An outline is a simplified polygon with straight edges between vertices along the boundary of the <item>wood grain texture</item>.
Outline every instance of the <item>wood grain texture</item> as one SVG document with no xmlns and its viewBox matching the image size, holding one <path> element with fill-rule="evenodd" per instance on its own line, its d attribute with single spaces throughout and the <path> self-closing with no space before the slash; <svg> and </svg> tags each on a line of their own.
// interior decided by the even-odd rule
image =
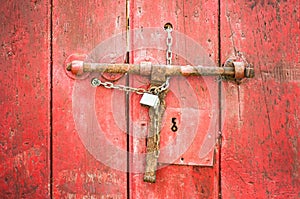
<svg viewBox="0 0 300 199">
<path fill-rule="evenodd" d="M 216 63 L 218 59 L 218 5 L 217 1 L 208 2 L 204 1 L 142 1 L 136 0 L 131 2 L 131 28 L 144 32 L 149 28 L 159 28 L 163 29 L 164 25 L 168 22 L 172 23 L 174 30 L 181 32 L 187 37 L 192 39 L 204 48 L 206 52 L 205 56 L 199 55 L 203 62 L 209 57 Z M 218 198 L 218 156 L 215 156 L 216 164 L 212 167 L 206 167 L 196 166 L 198 160 L 194 162 L 194 166 L 187 166 L 187 164 L 193 162 L 198 154 L 203 140 L 195 139 L 194 142 L 197 143 L 194 147 L 189 146 L 191 150 L 185 153 L 179 158 L 173 162 L 167 162 L 172 164 L 157 171 L 157 182 L 153 184 L 143 182 L 143 174 L 135 173 L 130 176 L 130 198 Z M 197 135 L 205 133 L 210 122 L 207 112 L 204 117 L 197 117 L 182 121 L 180 114 L 182 111 L 180 106 L 182 102 L 190 105 L 190 109 L 194 108 L 201 111 L 208 111 L 211 107 L 211 103 L 208 91 L 202 78 L 197 77 L 193 78 L 183 79 L 172 77 L 170 89 L 166 99 L 167 108 L 163 121 L 163 127 L 161 133 L 161 148 L 165 147 L 173 141 L 184 144 L 193 138 L 187 136 L 185 139 L 175 139 L 178 135 L 170 130 L 171 126 L 172 117 L 176 117 L 179 127 L 179 132 L 188 135 L 193 132 L 181 130 L 184 124 L 189 124 L 198 130 Z M 148 110 L 146 107 L 139 107 L 139 96 L 132 96 L 130 101 L 131 109 L 131 129 L 133 136 L 130 141 L 130 146 L 133 153 L 145 153 L 146 145 L 146 138 L 138 136 L 147 134 Z M 162 46 L 161 50 L 142 48 L 131 53 L 131 61 L 135 63 L 142 61 L 148 61 L 165 64 L 165 40 L 156 46 Z M 149 77 L 144 78 L 137 76 L 131 76 L 131 84 L 134 86 L 141 86 L 145 87 L 149 86 Z M 190 64 L 186 58 L 173 53 L 173 64 Z M 187 45 L 181 50 L 189 54 L 197 53 L 192 50 L 190 46 Z M 178 43 L 186 41 L 179 41 L 174 38 L 173 50 L 178 52 Z M 190 93 L 183 89 L 188 82 L 194 90 Z M 196 100 L 192 104 L 189 100 L 192 93 L 197 96 Z M 168 155 L 161 152 L 159 161 L 164 163 L 164 158 Z M 201 118 L 199 126 L 191 125 L 199 118 Z M 135 168 L 138 161 L 131 160 L 131 167 Z M 135 41 L 135 37 L 141 37 L 140 34 L 132 35 L 132 40 Z M 177 89 L 181 90 L 175 96 L 174 91 Z M 166 32 L 162 32 L 163 37 L 166 36 Z M 143 38 L 151 41 L 151 37 Z M 135 42 L 131 48 L 135 49 Z M 195 105 L 199 102 L 199 106 Z"/>
<path fill-rule="evenodd" d="M 49 198 L 51 194 L 55 198 L 158 198 L 218 198 L 219 184 L 219 161 L 221 161 L 221 183 L 222 198 L 300 198 L 299 163 L 299 144 L 300 114 L 299 101 L 300 93 L 299 4 L 298 0 L 282 1 L 221 1 L 221 63 L 239 51 L 243 53 L 247 60 L 255 66 L 256 78 L 243 81 L 240 85 L 230 82 L 224 82 L 223 102 L 223 136 L 221 160 L 216 147 L 213 167 L 187 166 L 187 161 L 197 160 L 193 155 L 199 149 L 194 145 L 180 158 L 172 164 L 157 171 L 157 184 L 144 183 L 142 173 L 131 173 L 128 180 L 126 172 L 104 165 L 93 152 L 103 149 L 100 142 L 98 146 L 92 146 L 96 125 L 87 128 L 89 144 L 78 133 L 78 124 L 74 118 L 72 102 L 80 100 L 80 96 L 74 96 L 74 86 L 79 83 L 66 74 L 64 63 L 70 54 L 77 53 L 90 54 L 94 49 L 95 61 L 107 61 L 124 62 L 124 55 L 119 55 L 118 49 L 124 49 L 124 43 L 115 43 L 102 49 L 110 48 L 109 55 L 97 56 L 101 49 L 95 48 L 104 40 L 126 31 L 126 1 L 101 1 L 95 0 L 73 1 L 53 0 L 53 60 L 51 60 L 50 35 L 51 5 L 50 1 L 13 1 L 2 2 L 0 19 L 1 25 L 0 72 L 1 76 L 0 93 L 0 198 Z M 213 61 L 218 63 L 218 1 L 150 1 L 132 0 L 130 4 L 130 27 L 141 30 L 147 27 L 162 27 L 167 22 L 171 22 L 176 30 L 193 39 L 202 46 Z M 125 95 L 120 91 L 112 91 L 102 88 L 97 88 L 95 94 L 94 115 L 104 131 L 105 138 L 119 149 L 126 151 L 129 143 L 130 152 L 144 153 L 146 144 L 145 139 L 134 137 L 138 132 L 146 133 L 147 125 L 147 108 L 139 106 L 139 96 L 131 95 L 129 103 L 125 105 Z M 178 100 L 171 90 L 167 98 L 168 107 L 162 137 L 162 147 L 175 137 L 168 126 L 173 116 L 178 114 Z M 194 77 L 188 79 L 188 83 L 193 87 L 201 110 L 209 110 L 211 102 L 202 78 Z M 130 54 L 130 61 L 135 63 L 149 59 L 155 63 L 164 63 L 165 52 L 141 49 Z M 150 79 L 144 77 L 130 76 L 130 85 L 146 86 Z M 50 193 L 50 155 L 53 159 L 53 193 Z M 174 55 L 174 64 L 189 64 L 183 57 Z M 51 129 L 53 133 L 53 154 L 50 154 L 49 142 Z M 199 134 L 205 129 L 210 119 L 205 119 L 199 128 Z M 88 100 L 82 98 L 81 107 L 91 107 Z M 182 81 L 173 79 L 171 83 L 179 87 L 183 85 Z M 137 166 L 135 160 L 130 159 L 130 168 Z M 188 92 L 182 90 L 181 97 L 190 97 Z M 53 61 L 52 76 L 53 88 L 51 88 L 51 61 Z M 125 77 L 116 82 L 125 85 Z M 131 134 L 127 144 L 127 127 Z M 178 117 L 178 128 L 184 122 Z M 125 110 L 130 106 L 128 119 Z M 120 37 L 126 40 L 126 33 Z M 190 46 L 186 46 L 185 51 L 189 51 Z M 133 42 L 136 35 L 131 35 Z M 51 90 L 53 98 L 51 102 Z"/>
<path fill-rule="evenodd" d="M 49 158 L 50 148 L 49 144 L 50 130 L 50 42 L 50 8 L 49 1 L 16 1 L 2 1 L 0 10 L 1 14 L 0 19 L 1 24 L 0 33 L 1 37 L 0 60 L 1 65 L 0 70 L 1 77 L 0 92 L 0 190 L 0 198 L 45 198 L 49 197 L 49 185 L 50 179 Z"/>
<path fill-rule="evenodd" d="M 105 134 L 117 147 L 126 148 L 126 133 L 113 126 L 115 123 L 112 117 L 112 111 L 109 106 L 112 100 L 112 91 L 102 88 L 97 89 L 93 99 L 97 99 L 95 104 L 80 95 L 74 96 L 75 84 L 80 86 L 83 84 L 73 79 L 68 77 L 65 71 L 64 63 L 70 54 L 77 53 L 90 54 L 101 42 L 125 30 L 125 1 L 70 1 L 54 0 L 53 3 L 53 179 L 53 198 L 126 198 L 126 172 L 111 169 L 110 167 L 103 164 L 95 158 L 95 154 L 90 153 L 91 149 L 96 148 L 101 150 L 101 143 L 94 145 L 84 142 L 84 138 L 89 139 L 93 139 L 96 134 L 97 137 L 100 132 L 95 132 L 94 126 L 87 125 L 87 133 L 83 139 L 80 135 L 76 118 L 73 110 L 77 108 L 86 107 L 87 111 L 90 104 L 95 108 L 93 112 L 88 112 L 91 116 L 96 114 L 98 119 L 94 124 L 99 124 L 104 125 Z M 80 107 L 71 107 L 75 100 L 80 101 Z M 86 84 L 87 95 L 92 85 Z M 98 62 L 104 57 L 98 57 L 99 60 L 93 60 Z M 122 98 L 121 93 L 115 98 Z M 119 108 L 124 107 L 124 104 L 120 104 Z M 90 81 L 87 77 L 86 81 Z"/>
<path fill-rule="evenodd" d="M 222 150 L 221 170 L 222 182 L 222 198 L 300 198 L 299 163 L 299 130 L 300 125 L 299 114 L 300 80 L 299 71 L 300 67 L 299 60 L 300 55 L 299 44 L 299 1 L 294 1 L 222 1 L 221 12 L 221 38 L 222 60 L 233 54 L 234 50 L 242 52 L 248 61 L 254 65 L 256 77 L 239 85 L 225 82 L 224 105 L 225 113 L 224 117 L 225 121 L 223 133 L 224 138 Z"/>
</svg>

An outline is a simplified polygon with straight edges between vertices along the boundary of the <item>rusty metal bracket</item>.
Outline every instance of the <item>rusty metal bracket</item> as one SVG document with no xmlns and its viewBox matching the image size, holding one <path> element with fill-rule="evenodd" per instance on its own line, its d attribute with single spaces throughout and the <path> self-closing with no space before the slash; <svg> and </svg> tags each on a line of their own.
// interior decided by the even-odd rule
<svg viewBox="0 0 300 199">
<path fill-rule="evenodd" d="M 233 78 L 237 79 L 250 78 L 254 78 L 254 69 L 242 61 L 226 61 L 223 67 L 219 67 L 203 66 L 200 65 L 196 66 L 184 65 L 186 66 L 178 65 L 154 65 L 149 62 L 142 62 L 139 64 L 119 64 L 97 63 L 88 63 L 81 61 L 75 60 L 67 64 L 66 69 L 68 71 L 75 75 L 80 76 L 85 73 L 94 72 L 117 73 L 125 74 L 125 73 L 142 75 L 147 76 L 151 75 L 151 79 L 154 82 L 152 83 L 159 82 L 166 77 L 171 76 L 180 76 L 178 75 L 187 76 L 224 76 Z"/>
<path fill-rule="evenodd" d="M 157 86 L 155 85 L 160 85 L 165 82 L 166 82 L 166 69 L 168 68 L 161 66 L 163 65 L 159 65 L 156 67 L 152 67 L 151 74 L 151 84 Z"/>
<path fill-rule="evenodd" d="M 165 91 L 158 93 L 159 103 L 158 108 L 149 108 L 150 125 L 147 140 L 147 145 L 146 164 L 145 169 L 144 178 L 143 178 L 145 182 L 155 183 L 156 179 L 156 173 L 158 162 L 158 158 L 160 151 L 160 130 L 164 113 L 166 109 L 165 98 L 167 94 L 168 90 L 167 88 Z M 167 67 L 160 65 L 156 67 L 151 67 L 151 77 L 150 81 L 151 83 L 151 87 L 161 85 L 165 83 L 167 78 L 165 74 L 166 74 Z"/>
<path fill-rule="evenodd" d="M 95 72 L 107 73 L 134 74 L 150 76 L 151 87 L 156 87 L 170 81 L 169 80 L 169 76 L 194 76 L 198 75 L 203 76 L 223 76 L 236 79 L 237 82 L 244 78 L 250 78 L 254 77 L 254 69 L 246 65 L 244 61 L 230 60 L 228 59 L 222 67 L 201 66 L 201 65 L 196 66 L 184 65 L 186 66 L 176 65 L 154 65 L 150 62 L 142 62 L 139 64 L 118 64 L 96 63 L 87 63 L 83 61 L 75 60 L 67 64 L 66 69 L 67 71 L 76 76 L 81 76 L 86 73 Z M 166 108 L 165 98 L 168 91 L 166 88 L 163 92 L 156 93 L 159 102 L 157 108 L 151 107 L 149 108 L 150 126 L 149 134 L 147 138 L 147 147 L 146 164 L 144 176 L 144 181 L 152 183 L 156 182 L 156 172 L 158 164 L 158 158 L 160 150 L 160 128 L 163 116 Z M 103 82 L 94 79 L 97 83 L 90 83 L 95 86 L 103 85 L 107 88 L 116 88 L 128 91 L 134 91 L 139 94 L 139 90 L 133 88 L 122 86 L 115 86 L 110 82 Z"/>
</svg>

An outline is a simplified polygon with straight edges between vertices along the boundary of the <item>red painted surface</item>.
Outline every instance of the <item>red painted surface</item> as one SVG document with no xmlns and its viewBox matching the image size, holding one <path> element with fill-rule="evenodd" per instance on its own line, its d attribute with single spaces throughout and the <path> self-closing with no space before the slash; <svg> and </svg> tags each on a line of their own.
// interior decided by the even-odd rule
<svg viewBox="0 0 300 199">
<path fill-rule="evenodd" d="M 146 149 L 145 137 L 139 138 L 140 134 L 146 135 L 148 122 L 147 109 L 139 104 L 140 95 L 131 94 L 128 103 L 124 92 L 90 87 L 90 79 L 95 74 L 77 79 L 66 74 L 65 63 L 73 53 L 87 54 L 87 61 L 102 62 L 124 62 L 126 51 L 126 1 L 52 1 L 53 5 L 47 0 L 27 2 L 11 1 L 3 3 L 1 9 L 1 37 L 0 60 L 1 64 L 0 105 L 0 198 L 51 198 L 77 198 L 174 198 L 218 198 L 219 190 L 222 198 L 300 198 L 299 165 L 299 100 L 300 94 L 299 5 L 298 1 L 220 1 L 220 41 L 218 35 L 219 1 L 130 1 L 129 18 L 130 28 L 146 32 L 149 27 L 162 28 L 166 22 L 171 22 L 177 31 L 192 39 L 205 50 L 197 51 L 185 40 L 186 47 L 177 45 L 179 41 L 174 38 L 174 52 L 181 52 L 182 56 L 174 54 L 173 64 L 190 64 L 191 60 L 186 59 L 197 53 L 201 56 L 196 62 L 201 64 L 210 62 L 210 57 L 217 66 L 219 58 L 219 41 L 221 63 L 238 51 L 242 52 L 248 61 L 254 65 L 256 76 L 239 84 L 224 81 L 222 93 L 222 147 L 217 145 L 206 156 L 207 162 L 197 156 L 205 145 L 205 134 L 212 119 L 210 114 L 213 104 L 209 90 L 203 77 L 181 78 L 172 78 L 162 133 L 161 147 L 167 146 L 175 140 L 175 144 L 188 144 L 189 138 L 176 140 L 180 134 L 170 131 L 172 117 L 176 117 L 179 129 L 196 121 L 185 121 L 180 110 L 180 101 L 198 111 L 199 119 L 196 136 L 187 151 L 171 163 L 166 153 L 161 152 L 160 163 L 172 164 L 157 171 L 157 182 L 153 184 L 143 182 L 143 173 L 126 173 L 127 165 L 126 149 L 141 155 Z M 129 47 L 135 51 L 129 52 L 129 62 L 136 63 L 147 60 L 157 63 L 165 63 L 164 44 L 160 50 L 153 48 L 135 49 L 140 35 L 136 32 L 130 34 Z M 130 85 L 146 88 L 149 84 L 149 77 L 128 76 Z M 127 76 L 118 80 L 119 76 L 105 74 L 95 76 L 110 80 L 116 80 L 116 84 L 125 84 Z M 135 159 L 129 156 L 130 172 L 142 165 L 144 159 Z M 217 138 L 219 120 L 214 120 L 215 132 L 213 139 Z M 52 24 L 52 52 L 50 42 L 50 20 Z M 52 135 L 52 153 L 48 144 Z M 165 31 L 158 31 L 164 39 Z M 106 148 L 109 142 L 113 148 Z M 178 96 L 175 91 L 181 88 Z M 52 75 L 50 68 L 53 62 Z M 190 133 L 190 129 L 182 132 Z M 189 93 L 189 87 L 194 94 Z M 126 153 L 113 153 L 121 151 Z"/>
<path fill-rule="evenodd" d="M 91 88 L 90 84 L 84 85 L 84 81 L 90 79 L 79 80 L 75 80 L 67 76 L 64 63 L 68 56 L 74 53 L 78 53 L 89 54 L 99 43 L 115 34 L 119 33 L 125 30 L 125 3 L 116 1 L 61 1 L 53 0 L 53 111 L 53 198 L 126 198 L 127 191 L 126 186 L 126 173 L 120 171 L 114 170 L 98 161 L 95 157 L 89 150 L 101 148 L 101 143 L 86 142 L 84 138 L 93 139 L 95 135 L 100 135 L 100 132 L 95 132 L 94 126 L 87 124 L 88 132 L 85 136 L 80 137 L 82 131 L 78 129 L 80 125 L 75 123 L 80 116 L 76 115 L 74 109 L 82 107 L 88 109 L 90 101 L 86 99 L 84 94 L 78 96 L 74 94 L 76 90 L 75 86 Z M 97 103 L 92 104 L 95 108 L 96 112 L 91 112 L 90 117 L 97 113 L 100 123 L 106 127 L 104 132 L 108 139 L 113 141 L 115 145 L 126 149 L 126 134 L 117 127 L 113 125 L 112 115 L 108 105 L 111 101 L 112 91 L 100 88 L 96 92 Z M 116 97 L 121 98 L 124 93 L 121 93 Z M 71 107 L 77 99 L 77 103 L 75 107 Z"/>
<path fill-rule="evenodd" d="M 50 110 L 50 44 L 49 36 L 50 18 L 49 12 L 50 6 L 48 1 L 7 1 L 2 2 L 0 10 L 1 14 L 0 18 L 1 24 L 0 33 L 1 37 L 0 60 L 1 65 L 0 70 L 1 77 L 0 90 L 0 198 L 49 198 L 49 179 L 50 173 L 49 164 Z"/>
<path fill-rule="evenodd" d="M 300 33 L 299 24 L 299 1 L 256 1 L 242 2 L 222 1 L 221 17 L 222 61 L 233 53 L 233 49 L 243 52 L 248 61 L 255 66 L 256 78 L 243 82 L 240 86 L 230 83 L 225 83 L 224 99 L 226 99 L 225 106 L 222 155 L 221 165 L 222 183 L 222 198 L 300 198 L 299 163 L 299 133 L 300 126 L 299 115 L 300 111 L 299 104 L 300 91 L 299 38 Z"/>
<path fill-rule="evenodd" d="M 172 77 L 170 84 L 170 90 L 166 98 L 167 109 L 163 121 L 163 125 L 161 133 L 161 152 L 159 162 L 171 164 L 157 171 L 157 182 L 153 184 L 143 182 L 143 174 L 132 174 L 130 177 L 130 198 L 217 198 L 218 192 L 218 165 L 215 163 L 214 167 L 202 167 L 197 165 L 203 164 L 210 165 L 210 161 L 218 161 L 218 156 L 213 156 L 215 147 L 213 147 L 211 156 L 207 156 L 208 162 L 201 161 L 198 157 L 199 152 L 203 144 L 205 135 L 208 131 L 208 127 L 211 121 L 208 116 L 212 108 L 212 101 L 209 96 L 209 92 L 204 80 L 198 77 L 186 78 Z M 146 32 L 148 27 L 161 28 L 161 33 L 162 41 L 156 42 L 160 39 L 151 42 L 156 43 L 157 49 L 150 49 L 142 48 L 131 53 L 131 61 L 135 63 L 142 61 L 148 61 L 165 64 L 166 34 L 163 30 L 164 25 L 169 21 L 173 26 L 175 31 L 182 32 L 187 38 L 191 38 L 205 49 L 196 53 L 187 42 L 178 39 L 173 31 L 173 64 L 192 64 L 191 57 L 201 59 L 195 64 L 208 64 L 211 57 L 213 66 L 217 60 L 218 52 L 218 21 L 217 17 L 218 9 L 218 5 L 217 1 L 210 2 L 198 1 L 189 2 L 185 1 L 131 1 L 131 28 Z M 132 118 L 131 127 L 134 136 L 131 140 L 130 146 L 132 151 L 136 153 L 146 153 L 145 139 L 137 137 L 142 129 L 147 132 L 147 126 L 143 126 L 148 120 L 148 108 L 140 107 L 139 102 L 140 96 L 132 96 L 130 101 Z M 164 149 L 173 142 L 182 149 L 188 142 L 188 148 L 186 152 L 173 161 L 166 161 L 168 154 Z M 149 86 L 149 77 L 143 78 L 136 76 L 131 76 L 132 85 L 145 87 Z M 142 33 L 137 32 L 131 36 L 133 45 L 132 48 L 136 49 L 139 42 L 147 42 L 152 37 L 141 37 Z M 184 107 L 190 110 L 199 111 L 195 117 L 188 119 L 184 117 Z M 173 117 L 177 119 L 178 131 L 175 133 L 171 131 L 172 122 Z M 133 171 L 138 161 L 131 159 Z M 218 125 L 216 122 L 214 132 L 218 133 Z M 188 136 L 183 139 L 177 139 L 182 134 Z M 193 131 L 196 131 L 196 138 L 192 138 Z M 215 89 L 217 92 L 217 83 L 213 82 Z M 189 130 L 190 124 L 194 124 L 192 129 Z M 175 52 L 182 52 L 180 55 Z M 190 87 L 186 86 L 190 83 Z M 204 29 L 208 31 L 203 32 Z"/>
</svg>

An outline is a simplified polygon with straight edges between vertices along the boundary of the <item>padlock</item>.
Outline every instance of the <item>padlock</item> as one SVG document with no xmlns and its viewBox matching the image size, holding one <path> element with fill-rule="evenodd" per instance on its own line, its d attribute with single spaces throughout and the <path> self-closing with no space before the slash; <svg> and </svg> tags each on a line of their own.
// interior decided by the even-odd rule
<svg viewBox="0 0 300 199">
<path fill-rule="evenodd" d="M 157 105 L 158 107 L 160 101 L 158 96 L 153 94 L 148 93 L 144 93 L 140 101 L 140 104 L 148 106 L 155 108 L 157 108 Z"/>
</svg>

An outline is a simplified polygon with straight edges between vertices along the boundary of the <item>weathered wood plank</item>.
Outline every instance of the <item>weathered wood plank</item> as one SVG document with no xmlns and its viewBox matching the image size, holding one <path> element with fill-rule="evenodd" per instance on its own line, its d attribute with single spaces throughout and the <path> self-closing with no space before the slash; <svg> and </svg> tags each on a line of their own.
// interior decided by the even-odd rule
<svg viewBox="0 0 300 199">
<path fill-rule="evenodd" d="M 212 106 L 212 102 L 209 96 L 209 92 L 203 79 L 198 77 L 183 79 L 185 78 L 172 77 L 170 89 L 166 99 L 167 109 L 163 121 L 163 126 L 161 134 L 161 151 L 159 162 L 172 164 L 157 171 L 157 180 L 155 184 L 150 184 L 143 181 L 143 173 L 132 173 L 130 177 L 130 194 L 131 198 L 216 198 L 218 194 L 218 165 L 216 164 L 212 167 L 195 166 L 201 163 L 198 157 L 200 149 L 203 143 L 203 134 L 207 133 L 210 120 L 208 116 Z M 142 61 L 150 61 L 155 64 L 159 63 L 166 64 L 165 58 L 166 40 L 159 40 L 166 37 L 167 32 L 156 30 L 159 29 L 163 30 L 164 25 L 168 22 L 172 23 L 174 30 L 180 32 L 187 38 L 191 38 L 198 44 L 203 47 L 203 51 L 195 52 L 186 40 L 178 40 L 179 37 L 174 38 L 173 51 L 173 64 L 190 64 L 194 61 L 198 61 L 202 64 L 206 62 L 216 64 L 218 57 L 218 1 L 209 2 L 203 1 L 131 1 L 131 8 L 130 12 L 132 16 L 130 23 L 131 28 L 139 30 L 132 35 L 132 50 L 141 45 L 135 41 L 144 42 L 145 46 L 131 53 L 131 61 L 135 63 Z M 133 95 L 130 100 L 131 104 L 131 127 L 132 137 L 130 141 L 131 152 L 135 154 L 141 154 L 145 153 L 146 146 L 147 124 L 149 122 L 148 111 L 147 107 L 140 107 L 139 101 L 140 97 Z M 181 150 L 190 140 L 189 149 L 178 158 L 170 162 L 170 157 L 166 150 L 166 146 L 176 143 L 182 146 L 176 149 Z M 131 85 L 145 87 L 149 86 L 149 78 L 144 78 L 137 76 L 131 76 Z M 188 120 L 182 116 L 186 110 L 181 106 L 186 106 L 199 114 L 195 117 Z M 137 163 L 141 163 L 141 159 L 135 160 L 134 158 L 131 162 L 131 170 L 136 172 L 138 167 Z M 179 130 L 175 133 L 171 131 L 172 119 L 175 116 Z M 148 29 L 146 28 L 156 28 L 151 37 L 146 37 L 142 36 Z M 193 140 L 192 134 L 196 129 L 196 138 Z M 178 139 L 180 134 L 185 134 L 182 139 Z M 217 131 L 218 123 L 216 119 L 215 131 Z M 199 54 L 198 60 L 191 59 Z M 190 94 L 186 88 L 192 88 Z M 160 37 L 155 40 L 152 38 L 156 36 Z M 217 91 L 217 82 L 214 83 L 216 87 L 215 91 Z M 147 47 L 147 41 L 151 41 L 149 45 Z M 154 48 L 147 49 L 150 45 Z M 175 54 L 181 51 L 181 55 Z M 215 156 L 216 162 L 219 158 Z"/>
<path fill-rule="evenodd" d="M 239 85 L 225 83 L 224 121 L 225 120 L 223 134 L 224 138 L 222 150 L 222 197 L 230 198 L 299 198 L 300 194 L 299 169 L 299 133 L 300 125 L 299 114 L 300 110 L 299 105 L 300 90 L 299 37 L 300 33 L 299 24 L 299 1 L 292 1 L 222 1 L 221 12 L 221 32 L 222 60 L 233 54 L 235 50 L 243 52 L 248 61 L 254 65 L 256 77 Z"/>
<path fill-rule="evenodd" d="M 1 66 L 0 69 L 1 82 L 0 87 L 0 184 L 0 198 L 45 198 L 49 197 L 50 170 L 49 168 L 50 152 L 49 140 L 50 134 L 50 46 L 50 1 L 14 1 L 2 1 L 0 10 L 1 14 L 0 19 L 1 26 L 0 31 L 1 38 L 0 59 Z"/>
<path fill-rule="evenodd" d="M 110 165 L 104 165 L 102 161 L 112 157 L 99 157 L 99 154 L 108 154 L 114 151 L 104 149 L 99 137 L 106 139 L 116 147 L 126 150 L 126 126 L 118 127 L 111 106 L 113 99 L 124 99 L 124 93 L 119 93 L 115 94 L 113 91 L 102 88 L 91 88 L 90 81 L 90 77 L 80 81 L 69 78 L 66 74 L 64 63 L 68 56 L 74 53 L 82 53 L 90 55 L 92 51 L 96 51 L 93 57 L 95 62 L 100 61 L 112 61 L 105 58 L 110 58 L 111 54 L 107 54 L 103 55 L 96 47 L 103 41 L 125 30 L 126 26 L 125 13 L 125 1 L 99 1 L 95 0 L 87 1 L 68 1 L 54 0 L 53 15 L 53 100 L 53 176 L 54 180 L 53 189 L 53 196 L 56 198 L 126 198 L 127 193 L 126 178 L 126 172 L 112 169 Z M 122 100 L 118 105 L 119 110 L 125 109 L 125 104 Z M 114 46 L 110 53 L 115 53 L 114 49 L 118 49 L 113 42 L 109 44 Z M 85 92 L 78 94 L 78 90 L 83 89 Z M 119 160 L 115 158 L 116 165 Z M 99 124 L 101 131 L 97 129 Z M 89 121 L 82 120 L 83 117 Z M 105 46 L 106 50 L 110 46 Z M 122 115 L 124 120 L 126 115 Z M 94 94 L 89 98 L 91 93 Z"/>
</svg>

